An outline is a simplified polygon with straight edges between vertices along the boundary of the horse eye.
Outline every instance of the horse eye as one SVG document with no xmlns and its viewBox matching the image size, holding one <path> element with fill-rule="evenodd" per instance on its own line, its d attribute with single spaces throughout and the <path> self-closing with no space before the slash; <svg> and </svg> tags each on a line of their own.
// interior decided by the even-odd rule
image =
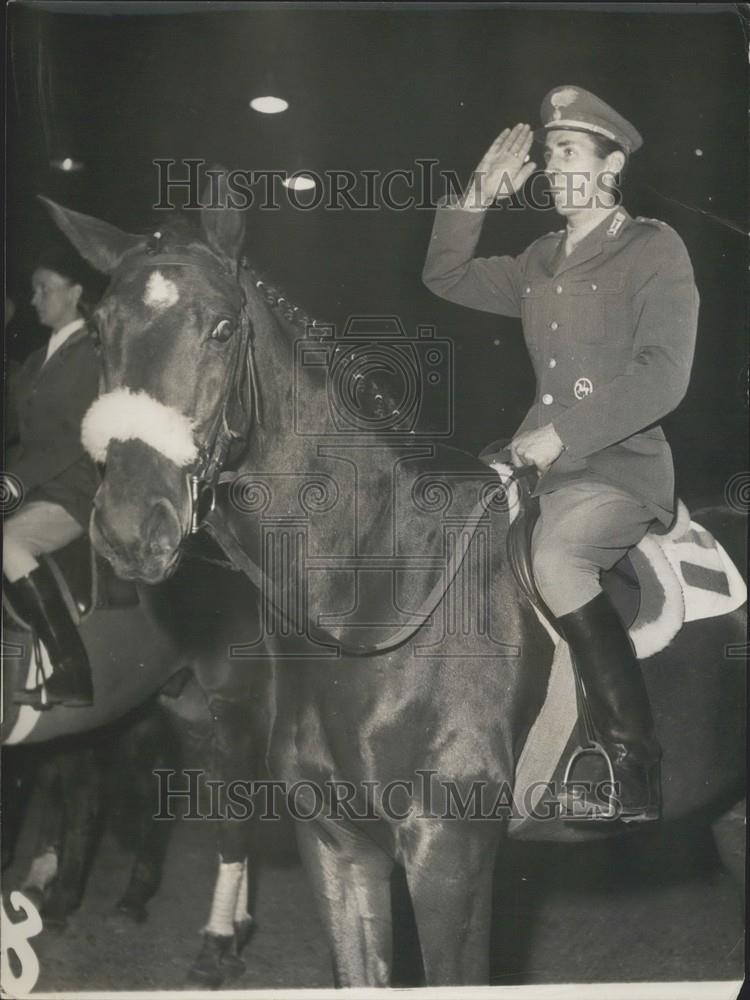
<svg viewBox="0 0 750 1000">
<path fill-rule="evenodd" d="M 231 320 L 225 319 L 220 321 L 211 334 L 211 339 L 223 343 L 230 339 L 234 332 L 234 326 Z"/>
</svg>

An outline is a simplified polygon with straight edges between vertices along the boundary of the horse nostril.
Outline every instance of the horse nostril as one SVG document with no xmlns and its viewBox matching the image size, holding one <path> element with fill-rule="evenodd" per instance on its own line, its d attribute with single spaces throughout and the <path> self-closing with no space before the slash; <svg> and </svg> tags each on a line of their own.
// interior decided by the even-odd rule
<svg viewBox="0 0 750 1000">
<path fill-rule="evenodd" d="M 147 522 L 145 537 L 149 552 L 153 555 L 159 555 L 170 554 L 176 550 L 180 542 L 180 528 L 178 516 L 172 504 L 167 499 L 160 499 L 153 506 Z"/>
</svg>

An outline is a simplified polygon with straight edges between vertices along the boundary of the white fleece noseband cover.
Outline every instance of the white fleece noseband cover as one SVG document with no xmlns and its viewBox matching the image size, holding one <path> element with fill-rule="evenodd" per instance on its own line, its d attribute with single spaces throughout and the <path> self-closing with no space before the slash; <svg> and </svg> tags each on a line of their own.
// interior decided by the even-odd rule
<svg viewBox="0 0 750 1000">
<path fill-rule="evenodd" d="M 101 463 L 105 462 L 110 441 L 140 440 L 180 467 L 188 466 L 197 459 L 198 449 L 193 436 L 193 421 L 185 415 L 153 398 L 145 391 L 132 392 L 129 388 L 119 388 L 96 399 L 82 420 L 81 439 L 83 446 L 94 460 Z"/>
</svg>

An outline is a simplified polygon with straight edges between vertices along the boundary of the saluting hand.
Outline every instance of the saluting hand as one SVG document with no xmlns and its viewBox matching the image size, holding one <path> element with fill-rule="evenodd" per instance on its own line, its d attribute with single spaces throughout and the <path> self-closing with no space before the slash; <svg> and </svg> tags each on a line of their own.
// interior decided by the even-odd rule
<svg viewBox="0 0 750 1000">
<path fill-rule="evenodd" d="M 460 203 L 463 208 L 486 208 L 499 198 L 509 198 L 520 189 L 536 168 L 536 163 L 527 159 L 533 139 L 532 131 L 529 125 L 519 123 L 511 129 L 506 128 L 492 144 L 480 162 Z"/>
</svg>

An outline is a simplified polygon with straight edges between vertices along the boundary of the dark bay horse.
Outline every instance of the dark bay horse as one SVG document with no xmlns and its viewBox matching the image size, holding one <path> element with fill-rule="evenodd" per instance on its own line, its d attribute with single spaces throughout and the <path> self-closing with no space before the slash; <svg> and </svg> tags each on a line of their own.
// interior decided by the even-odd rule
<svg viewBox="0 0 750 1000">
<path fill-rule="evenodd" d="M 292 791 L 299 845 L 329 937 L 337 985 L 388 985 L 392 966 L 390 878 L 395 863 L 405 867 L 428 985 L 486 983 L 488 975 L 492 869 L 508 816 L 497 804 L 512 782 L 521 747 L 545 696 L 553 643 L 516 585 L 505 555 L 508 506 L 482 504 L 489 530 L 465 531 L 489 473 L 469 456 L 433 449 L 397 420 L 388 436 L 350 420 L 329 389 L 336 353 L 357 373 L 358 343 L 321 343 L 293 308 L 258 279 L 240 256 L 245 234 L 242 215 L 228 208 L 202 211 L 200 232 L 163 229 L 147 238 L 124 233 L 102 222 L 51 204 L 57 223 L 86 259 L 112 279 L 96 314 L 105 374 L 102 393 L 83 425 L 88 448 L 107 468 L 92 520 L 92 540 L 120 574 L 156 583 L 176 572 L 192 526 L 203 523 L 262 590 L 266 649 L 279 639 L 279 656 L 264 659 L 259 643 L 235 642 L 230 658 L 250 675 L 261 665 L 264 679 L 251 724 L 262 727 L 269 773 Z M 744 615 L 740 612 L 687 625 L 667 649 L 643 663 L 664 753 L 664 821 L 673 823 L 700 813 L 709 822 L 741 798 L 743 789 Z M 621 823 L 602 829 L 564 825 L 554 815 L 531 825 L 538 839 L 584 839 L 624 833 Z M 742 519 L 716 507 L 701 516 L 741 564 Z M 439 380 L 440 349 L 437 343 L 399 349 L 406 374 L 432 364 Z M 444 555 L 449 540 L 463 548 L 460 560 Z M 396 408 L 403 417 L 415 401 L 406 394 Z M 470 808 L 478 789 L 491 808 Z"/>
</svg>

